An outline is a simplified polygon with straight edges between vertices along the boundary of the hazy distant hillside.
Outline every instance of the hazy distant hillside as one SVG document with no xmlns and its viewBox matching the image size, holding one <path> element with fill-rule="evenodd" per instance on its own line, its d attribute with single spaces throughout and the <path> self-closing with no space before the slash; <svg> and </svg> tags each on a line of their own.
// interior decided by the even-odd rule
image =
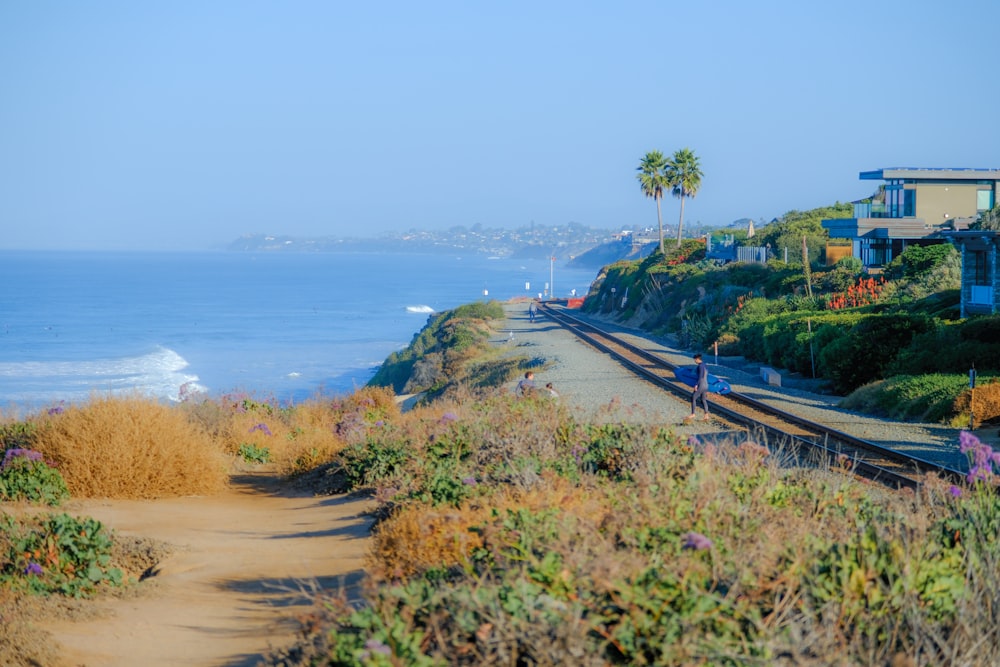
<svg viewBox="0 0 1000 667">
<path fill-rule="evenodd" d="M 640 259 L 648 256 L 659 246 L 656 241 L 634 245 L 630 242 L 611 241 L 596 246 L 573 258 L 568 264 L 575 268 L 599 268 L 623 259 Z"/>
<path fill-rule="evenodd" d="M 571 223 L 565 226 L 553 227 L 534 225 L 513 230 L 484 228 L 477 225 L 471 228 L 457 227 L 442 231 L 428 231 L 412 230 L 405 232 L 389 233 L 377 238 L 296 237 L 287 235 L 254 234 L 243 236 L 229 244 L 228 250 L 246 252 L 316 252 L 349 251 L 412 252 L 454 252 L 483 254 L 489 256 L 524 258 L 543 258 L 555 256 L 562 261 L 578 256 L 610 240 L 613 232 Z"/>
</svg>

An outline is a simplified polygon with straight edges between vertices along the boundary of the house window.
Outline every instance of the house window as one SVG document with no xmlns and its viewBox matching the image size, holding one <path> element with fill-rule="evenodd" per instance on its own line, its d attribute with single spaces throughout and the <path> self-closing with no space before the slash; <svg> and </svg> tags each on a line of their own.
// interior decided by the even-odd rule
<svg viewBox="0 0 1000 667">
<path fill-rule="evenodd" d="M 993 207 L 993 194 L 992 190 L 977 190 L 977 211 L 981 212 L 991 210 Z"/>
<path fill-rule="evenodd" d="M 916 189 L 907 189 L 903 191 L 903 217 L 912 217 L 916 215 L 915 211 L 916 209 Z"/>
<path fill-rule="evenodd" d="M 869 241 L 867 251 L 863 259 L 866 266 L 883 266 L 887 264 L 891 261 L 891 248 L 887 239 L 873 239 Z"/>
<path fill-rule="evenodd" d="M 900 214 L 902 194 L 902 185 L 887 185 L 885 191 L 886 199 L 886 213 L 888 218 L 900 218 Z"/>
<path fill-rule="evenodd" d="M 973 277 L 973 285 L 988 285 L 987 254 L 985 251 L 973 251 L 973 266 L 974 270 Z"/>
</svg>

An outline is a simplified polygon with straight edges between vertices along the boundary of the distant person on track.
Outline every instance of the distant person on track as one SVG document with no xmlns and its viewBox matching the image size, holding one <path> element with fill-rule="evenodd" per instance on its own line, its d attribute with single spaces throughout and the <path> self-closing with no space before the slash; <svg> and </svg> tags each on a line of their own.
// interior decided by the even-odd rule
<svg viewBox="0 0 1000 667">
<path fill-rule="evenodd" d="M 551 398 L 558 398 L 559 396 L 558 392 L 554 388 L 553 383 L 550 382 L 545 385 L 545 388 Z"/>
<path fill-rule="evenodd" d="M 515 393 L 521 396 L 529 396 L 534 394 L 536 388 L 534 380 L 534 373 L 531 371 L 527 371 L 524 376 L 524 378 L 520 380 L 515 390 Z"/>
<path fill-rule="evenodd" d="M 697 364 L 696 373 L 697 382 L 692 391 L 691 406 L 691 414 L 685 418 L 685 422 L 696 418 L 696 407 L 698 399 L 700 398 L 704 412 L 703 420 L 707 422 L 710 418 L 708 408 L 707 396 L 709 388 L 707 366 L 704 361 L 701 353 L 697 353 L 692 357 Z"/>
<path fill-rule="evenodd" d="M 530 322 L 534 322 L 536 318 L 537 314 L 537 307 L 536 302 L 532 301 L 529 306 L 528 313 Z"/>
</svg>

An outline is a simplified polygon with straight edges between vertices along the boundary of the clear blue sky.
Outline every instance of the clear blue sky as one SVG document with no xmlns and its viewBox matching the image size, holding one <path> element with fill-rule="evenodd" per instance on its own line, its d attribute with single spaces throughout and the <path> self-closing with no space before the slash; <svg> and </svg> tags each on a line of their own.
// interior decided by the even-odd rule
<svg viewBox="0 0 1000 667">
<path fill-rule="evenodd" d="M 858 180 L 859 172 L 888 166 L 1000 168 L 1000 89 L 996 81 L 1000 4 L 994 0 L 892 1 L 538 2 L 133 1 L 9 0 L 0 3 L 0 249 L 204 249 L 248 233 L 373 236 L 387 230 L 436 229 L 479 223 L 493 227 L 576 222 L 597 227 L 656 225 L 655 205 L 641 195 L 634 172 L 645 151 L 691 148 L 701 160 L 704 185 L 686 207 L 685 220 L 720 226 L 746 216 L 759 220 L 869 195 L 877 183 Z M 677 222 L 678 201 L 664 199 L 665 223 Z"/>
</svg>

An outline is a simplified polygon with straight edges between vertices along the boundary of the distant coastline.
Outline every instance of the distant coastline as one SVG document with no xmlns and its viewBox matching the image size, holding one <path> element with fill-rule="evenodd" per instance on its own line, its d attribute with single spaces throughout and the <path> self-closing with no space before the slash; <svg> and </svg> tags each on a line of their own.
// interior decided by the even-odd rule
<svg viewBox="0 0 1000 667">
<path fill-rule="evenodd" d="M 608 232 L 600 233 L 596 230 L 543 231 L 539 230 L 470 234 L 452 230 L 448 232 L 415 232 L 378 238 L 305 238 L 264 234 L 245 235 L 231 242 L 224 250 L 236 252 L 297 253 L 318 253 L 335 252 L 476 255 L 491 259 L 554 260 L 558 266 L 569 265 L 579 268 L 598 268 L 616 261 L 648 255 L 655 247 L 655 241 L 642 242 L 622 241 Z"/>
</svg>

